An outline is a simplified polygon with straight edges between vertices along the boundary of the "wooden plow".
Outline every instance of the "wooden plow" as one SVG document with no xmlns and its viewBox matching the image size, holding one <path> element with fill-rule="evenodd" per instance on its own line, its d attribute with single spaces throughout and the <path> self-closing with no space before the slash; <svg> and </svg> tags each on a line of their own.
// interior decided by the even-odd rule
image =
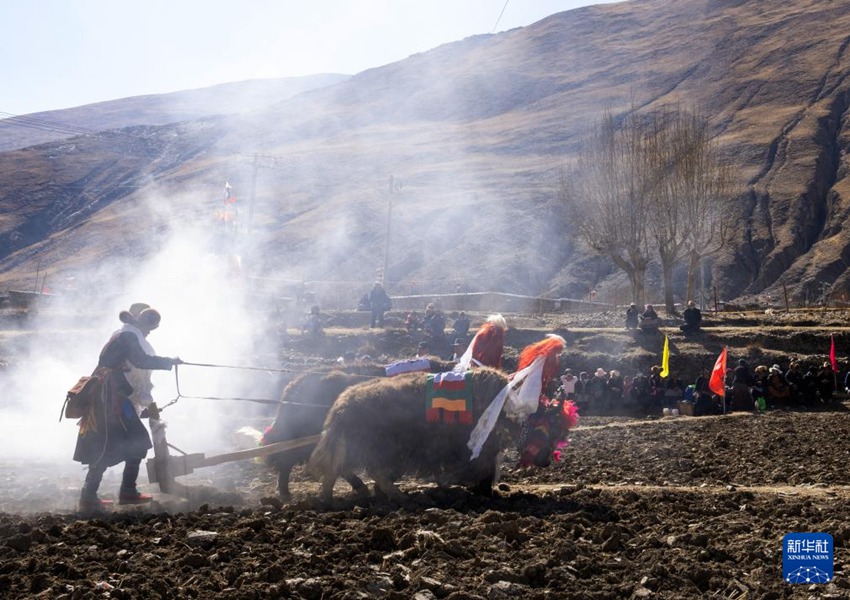
<svg viewBox="0 0 850 600">
<path fill-rule="evenodd" d="M 160 418 L 160 409 L 154 403 L 148 407 L 149 424 L 153 443 L 154 457 L 146 461 L 147 476 L 150 483 L 157 483 L 163 493 L 190 498 L 191 487 L 179 482 L 174 478 L 192 473 L 195 469 L 266 456 L 317 444 L 322 434 L 304 437 L 208 457 L 201 453 L 172 455 L 169 450 L 174 447 L 168 444 L 165 435 L 165 427 Z M 256 367 L 183 362 L 186 366 L 209 367 L 270 372 L 299 372 L 293 369 L 275 369 Z M 190 398 L 212 400 L 226 400 L 222 398 L 187 396 L 180 391 L 178 369 L 175 365 L 175 380 L 177 391 L 177 398 L 163 408 L 175 403 L 179 398 Z M 228 400 L 239 400 L 279 406 L 280 401 L 246 398 L 226 398 Z M 323 405 L 316 408 L 328 409 Z"/>
<path fill-rule="evenodd" d="M 270 444 L 208 457 L 203 453 L 182 453 L 178 455 L 172 455 L 165 434 L 165 427 L 160 418 L 160 410 L 154 403 L 148 407 L 149 424 L 152 435 L 154 457 L 146 460 L 147 477 L 150 483 L 157 483 L 163 493 L 189 498 L 191 490 L 189 486 L 177 481 L 176 477 L 193 473 L 195 469 L 212 466 L 274 454 L 318 443 L 321 434 L 290 440 L 286 440 Z M 270 401 L 263 403 L 278 404 Z"/>
<path fill-rule="evenodd" d="M 203 453 L 197 453 L 174 455 L 170 455 L 170 447 L 165 439 L 164 432 L 154 432 L 154 457 L 146 461 L 147 476 L 150 483 L 158 483 L 162 492 L 188 498 L 189 492 L 188 486 L 176 481 L 176 477 L 193 473 L 195 469 L 213 466 L 235 461 L 246 460 L 278 453 L 318 443 L 321 434 L 291 440 L 287 440 L 262 446 L 208 457 Z"/>
</svg>

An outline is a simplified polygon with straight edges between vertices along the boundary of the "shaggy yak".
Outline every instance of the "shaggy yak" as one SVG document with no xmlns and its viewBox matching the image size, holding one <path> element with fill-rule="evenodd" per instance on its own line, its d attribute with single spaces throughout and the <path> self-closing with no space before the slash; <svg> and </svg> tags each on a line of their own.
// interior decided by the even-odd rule
<svg viewBox="0 0 850 600">
<path fill-rule="evenodd" d="M 440 484 L 464 484 L 476 493 L 491 494 L 498 475 L 500 450 L 510 437 L 518 435 L 520 427 L 501 414 L 479 456 L 471 461 L 467 443 L 477 419 L 508 381 L 504 374 L 490 367 L 473 370 L 468 379 L 470 413 L 464 418 L 428 418 L 428 373 L 409 373 L 392 378 L 372 380 L 351 387 L 341 394 L 328 413 L 322 436 L 308 463 L 308 470 L 322 480 L 322 499 L 330 502 L 336 478 L 343 477 L 349 479 L 357 469 L 364 469 L 375 481 L 376 490 L 385 493 L 391 500 L 400 501 L 405 496 L 393 483 L 404 474 L 433 479 Z"/>
<path fill-rule="evenodd" d="M 286 386 L 281 394 L 280 403 L 274 423 L 263 432 L 262 444 L 267 444 L 307 437 L 321 433 L 323 424 L 331 406 L 341 393 L 351 386 L 375 378 L 382 377 L 386 374 L 383 365 L 364 364 L 344 367 L 327 372 L 310 372 L 299 375 Z M 295 465 L 305 463 L 315 446 L 314 444 L 274 454 L 267 458 L 267 464 L 278 473 L 278 493 L 284 499 L 288 501 L 291 497 L 289 486 L 291 471 Z M 351 474 L 345 477 L 355 491 L 366 493 L 367 489 L 358 476 Z M 432 372 L 449 371 L 453 364 L 431 359 L 430 364 Z"/>
</svg>

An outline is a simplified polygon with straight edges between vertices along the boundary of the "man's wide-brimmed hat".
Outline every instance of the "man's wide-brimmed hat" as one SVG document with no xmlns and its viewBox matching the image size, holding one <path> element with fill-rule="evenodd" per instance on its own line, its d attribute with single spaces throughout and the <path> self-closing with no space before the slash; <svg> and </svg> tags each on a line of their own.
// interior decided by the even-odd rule
<svg viewBox="0 0 850 600">
<path fill-rule="evenodd" d="M 151 331 L 159 326 L 161 318 L 160 313 L 156 310 L 143 303 L 136 303 L 130 307 L 130 310 L 124 310 L 119 313 L 119 320 L 124 323 L 143 328 Z M 142 306 L 146 308 L 139 308 Z"/>
<path fill-rule="evenodd" d="M 140 313 L 137 319 L 139 325 L 151 331 L 155 329 L 159 326 L 161 319 L 160 313 L 155 309 L 151 308 L 147 308 Z"/>
<path fill-rule="evenodd" d="M 134 303 L 129 307 L 128 311 L 134 318 L 138 318 L 142 311 L 151 307 L 149 304 L 138 302 L 139 303 Z"/>
<path fill-rule="evenodd" d="M 600 366 L 595 372 L 595 375 L 598 377 L 602 377 L 608 374 L 607 373 L 604 369 L 603 370 Z"/>
</svg>

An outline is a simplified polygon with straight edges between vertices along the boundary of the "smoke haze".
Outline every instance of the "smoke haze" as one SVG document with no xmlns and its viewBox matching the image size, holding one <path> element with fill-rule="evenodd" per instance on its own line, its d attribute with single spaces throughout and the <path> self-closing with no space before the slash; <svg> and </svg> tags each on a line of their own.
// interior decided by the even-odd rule
<svg viewBox="0 0 850 600">
<path fill-rule="evenodd" d="M 159 356 L 180 356 L 184 361 L 229 366 L 276 367 L 270 363 L 277 340 L 263 329 L 265 312 L 261 306 L 249 306 L 244 280 L 233 268 L 236 256 L 212 253 L 217 241 L 208 228 L 175 230 L 154 257 L 126 273 L 126 259 L 117 260 L 81 277 L 98 282 L 98 294 L 81 296 L 73 293 L 59 294 L 30 312 L 28 316 L 0 329 L 0 344 L 9 363 L 0 373 L 0 457 L 17 468 L 46 463 L 70 470 L 80 468 L 80 484 L 83 478 L 82 467 L 71 460 L 78 430 L 74 422 L 58 418 L 66 392 L 80 376 L 92 373 L 101 349 L 114 331 L 122 327 L 117 314 L 135 302 L 146 302 L 163 314 L 160 325 L 147 338 Z M 258 428 L 272 419 L 261 416 L 256 404 L 235 401 L 230 398 L 278 399 L 278 377 L 272 372 L 186 365 L 178 367 L 179 391 L 186 396 L 211 396 L 225 400 L 183 398 L 163 411 L 168 441 L 186 452 L 222 453 L 232 449 L 232 432 L 247 423 Z M 173 371 L 153 371 L 154 399 L 161 408 L 177 397 L 177 380 Z M 138 483 L 147 483 L 143 470 Z"/>
</svg>

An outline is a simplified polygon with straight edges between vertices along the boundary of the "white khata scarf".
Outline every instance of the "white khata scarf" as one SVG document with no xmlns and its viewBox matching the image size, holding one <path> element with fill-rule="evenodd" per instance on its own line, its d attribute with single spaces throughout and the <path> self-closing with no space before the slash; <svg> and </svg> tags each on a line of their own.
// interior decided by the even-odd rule
<svg viewBox="0 0 850 600">
<path fill-rule="evenodd" d="M 500 391 L 480 417 L 470 436 L 467 446 L 471 451 L 470 461 L 477 458 L 494 427 L 504 406 L 507 416 L 516 422 L 522 422 L 537 410 L 542 384 L 542 374 L 546 356 L 538 356 L 529 366 L 515 373 L 510 382 Z"/>
<path fill-rule="evenodd" d="M 127 363 L 128 370 L 125 375 L 133 390 L 130 399 L 136 410 L 137 414 L 141 414 L 142 410 L 153 402 L 152 393 L 151 370 L 140 369 L 129 363 Z M 128 323 L 115 333 L 129 332 L 134 335 L 138 340 L 142 349 L 147 355 L 152 356 L 156 355 L 153 348 L 139 328 L 134 325 Z"/>
</svg>

